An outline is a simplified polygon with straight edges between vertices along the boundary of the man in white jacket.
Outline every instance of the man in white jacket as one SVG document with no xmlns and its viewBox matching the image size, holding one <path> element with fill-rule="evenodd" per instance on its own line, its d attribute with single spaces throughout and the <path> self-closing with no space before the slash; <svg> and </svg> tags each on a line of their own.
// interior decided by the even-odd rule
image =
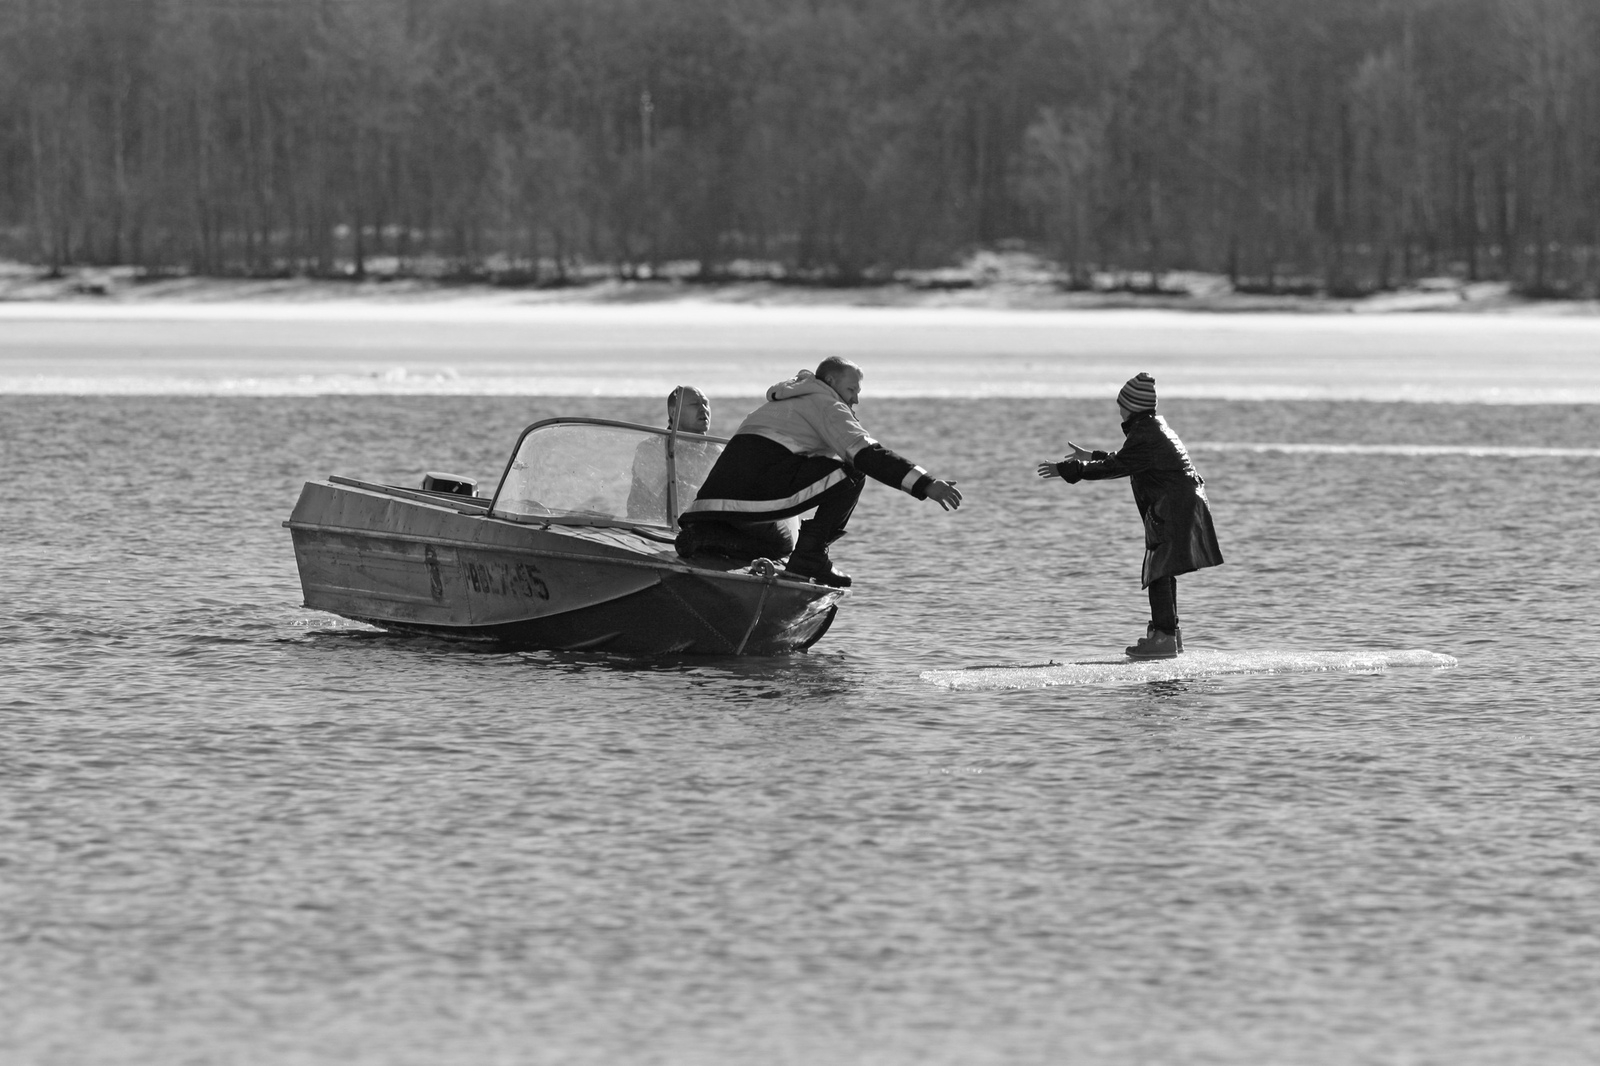
<svg viewBox="0 0 1600 1066">
<path fill-rule="evenodd" d="M 835 587 L 849 587 L 852 578 L 834 568 L 827 547 L 842 535 L 868 475 L 921 499 L 932 499 L 947 511 L 959 508 L 962 497 L 954 482 L 939 480 L 871 438 L 854 415 L 863 375 L 860 366 L 840 357 L 828 357 L 812 372 L 806 371 L 767 390 L 767 401 L 744 420 L 708 475 L 693 504 L 681 515 L 678 551 L 685 556 L 709 553 L 744 559 L 790 554 L 785 573 Z M 792 542 L 782 519 L 812 510 L 816 513 L 800 525 L 798 538 Z"/>
</svg>

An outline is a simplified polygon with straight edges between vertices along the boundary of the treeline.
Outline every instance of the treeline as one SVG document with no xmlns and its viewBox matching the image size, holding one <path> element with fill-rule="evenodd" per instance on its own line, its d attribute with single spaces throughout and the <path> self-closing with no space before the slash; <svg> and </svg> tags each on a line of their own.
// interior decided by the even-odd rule
<svg viewBox="0 0 1600 1066">
<path fill-rule="evenodd" d="M 685 261 L 712 279 L 751 263 L 776 264 L 787 277 L 844 282 L 951 262 L 975 248 L 1022 245 L 1054 258 L 1076 280 L 1101 270 L 1226 272 L 1241 286 L 1313 285 L 1360 292 L 1431 274 L 1510 280 L 1526 292 L 1593 295 L 1600 290 L 1600 10 L 1595 0 L 0 0 L 0 253 L 49 265 L 130 264 L 217 274 L 363 274 L 378 265 L 551 282 L 600 263 L 640 274 Z"/>
</svg>

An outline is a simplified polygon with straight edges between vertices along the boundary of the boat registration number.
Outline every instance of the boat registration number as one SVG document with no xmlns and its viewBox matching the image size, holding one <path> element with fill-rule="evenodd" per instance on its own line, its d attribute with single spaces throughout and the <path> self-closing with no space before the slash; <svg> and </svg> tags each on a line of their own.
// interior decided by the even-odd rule
<svg viewBox="0 0 1600 1066">
<path fill-rule="evenodd" d="M 465 564 L 466 579 L 474 592 L 550 600 L 550 592 L 537 567 L 528 563 L 484 563 L 470 562 Z"/>
</svg>

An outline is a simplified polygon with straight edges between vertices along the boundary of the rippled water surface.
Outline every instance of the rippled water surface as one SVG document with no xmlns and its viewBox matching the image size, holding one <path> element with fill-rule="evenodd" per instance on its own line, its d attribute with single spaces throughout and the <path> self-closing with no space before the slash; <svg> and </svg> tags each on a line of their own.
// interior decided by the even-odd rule
<svg viewBox="0 0 1600 1066">
<path fill-rule="evenodd" d="M 966 489 L 968 506 L 953 516 L 872 483 L 836 556 L 858 583 L 832 631 L 810 654 L 775 660 L 626 661 L 583 655 L 501 652 L 390 636 L 302 608 L 285 520 L 304 479 L 337 473 L 412 485 L 427 468 L 495 477 L 520 426 L 558 412 L 658 421 L 659 399 L 505 396 L 0 395 L 7 567 L 0 576 L 0 1060 L 9 1063 L 712 1063 L 1589 1063 L 1600 1053 L 1600 892 L 1593 588 L 1600 504 L 1595 406 L 1174 399 L 1163 404 L 1208 481 L 1227 566 L 1179 580 L 1179 605 L 1195 668 L 1149 677 L 1073 665 L 1112 662 L 1144 626 L 1137 517 L 1125 483 L 1040 484 L 1031 468 L 1076 443 L 1112 447 L 1119 438 L 1108 400 L 871 397 L 860 413 L 878 437 Z M 1053 663 L 1069 683 L 947 685 L 961 670 Z M 755 399 L 718 397 L 714 428 L 728 431 Z"/>
</svg>

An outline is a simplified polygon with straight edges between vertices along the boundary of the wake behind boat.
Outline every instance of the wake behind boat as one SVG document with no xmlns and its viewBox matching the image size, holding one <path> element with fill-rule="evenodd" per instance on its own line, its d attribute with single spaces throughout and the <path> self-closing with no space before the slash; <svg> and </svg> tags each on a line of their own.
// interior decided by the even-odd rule
<svg viewBox="0 0 1600 1066">
<path fill-rule="evenodd" d="M 749 565 L 701 557 L 681 559 L 673 546 L 679 518 L 727 439 L 601 419 L 556 417 L 524 428 L 492 497 L 481 497 L 471 479 L 430 473 L 419 490 L 335 476 L 306 483 L 289 521 L 306 605 L 390 630 L 540 649 L 597 650 L 637 655 L 669 654 L 772 655 L 804 650 L 823 637 L 847 592 L 781 576 L 775 561 L 760 559 Z"/>
</svg>

